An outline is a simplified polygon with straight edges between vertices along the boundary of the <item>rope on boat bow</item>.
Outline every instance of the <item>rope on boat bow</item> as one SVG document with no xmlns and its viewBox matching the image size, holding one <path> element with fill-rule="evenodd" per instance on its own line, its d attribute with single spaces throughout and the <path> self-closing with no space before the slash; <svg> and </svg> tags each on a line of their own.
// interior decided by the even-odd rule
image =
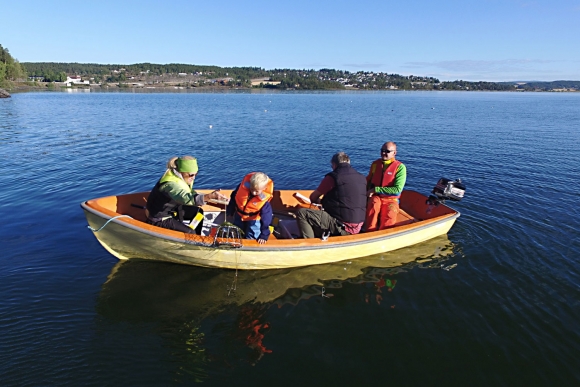
<svg viewBox="0 0 580 387">
<path fill-rule="evenodd" d="M 101 230 L 106 226 L 113 220 L 118 218 L 127 217 L 131 218 L 131 216 L 127 215 L 118 215 L 120 216 L 116 216 L 110 219 L 102 226 L 98 229 L 95 229 L 90 226 L 91 225 L 87 226 L 91 231 L 95 232 L 95 233 L 100 231 Z"/>
</svg>

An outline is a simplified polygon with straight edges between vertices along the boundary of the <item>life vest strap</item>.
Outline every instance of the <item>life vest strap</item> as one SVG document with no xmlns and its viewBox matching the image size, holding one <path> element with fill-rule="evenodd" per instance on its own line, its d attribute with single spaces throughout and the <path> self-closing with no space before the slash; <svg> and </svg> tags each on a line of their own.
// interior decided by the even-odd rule
<svg viewBox="0 0 580 387">
<path fill-rule="evenodd" d="M 259 210 L 255 212 L 247 212 L 239 208 L 239 207 L 236 202 L 236 208 L 237 212 L 243 215 L 248 216 L 252 216 L 256 215 L 260 213 L 260 210 Z"/>
</svg>

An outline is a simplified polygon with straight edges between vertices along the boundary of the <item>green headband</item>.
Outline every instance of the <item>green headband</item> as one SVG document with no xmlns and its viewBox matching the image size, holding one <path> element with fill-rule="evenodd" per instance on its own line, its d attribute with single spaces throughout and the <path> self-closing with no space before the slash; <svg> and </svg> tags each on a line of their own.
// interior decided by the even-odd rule
<svg viewBox="0 0 580 387">
<path fill-rule="evenodd" d="M 179 158 L 176 161 L 177 170 L 180 172 L 193 173 L 197 173 L 198 171 L 197 159 L 189 159 L 188 160 Z"/>
</svg>

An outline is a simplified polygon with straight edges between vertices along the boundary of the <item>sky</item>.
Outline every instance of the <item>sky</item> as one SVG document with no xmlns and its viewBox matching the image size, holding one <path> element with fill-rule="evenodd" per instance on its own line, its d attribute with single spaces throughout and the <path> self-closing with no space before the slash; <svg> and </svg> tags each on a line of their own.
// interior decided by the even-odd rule
<svg viewBox="0 0 580 387">
<path fill-rule="evenodd" d="M 292 1 L 230 0 L 100 1 L 32 0 L 24 1 L 0 0 L 0 44 L 21 62 L 69 62 L 111 64 L 158 63 L 178 63 L 232 67 L 249 66 L 267 69 L 314 69 L 329 68 L 352 71 L 370 71 L 435 77 L 442 81 L 531 81 L 580 80 L 580 0 L 371 0 L 348 1 L 338 0 L 296 0 Z"/>
</svg>

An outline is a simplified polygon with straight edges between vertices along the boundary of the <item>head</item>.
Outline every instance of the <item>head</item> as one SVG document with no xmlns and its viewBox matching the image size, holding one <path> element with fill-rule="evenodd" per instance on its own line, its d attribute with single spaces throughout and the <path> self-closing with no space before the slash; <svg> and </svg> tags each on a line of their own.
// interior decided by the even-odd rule
<svg viewBox="0 0 580 387">
<path fill-rule="evenodd" d="M 339 164 L 343 163 L 347 163 L 350 164 L 350 159 L 348 155 L 344 152 L 339 152 L 335 154 L 334 154 L 331 159 L 331 165 L 333 170 L 337 168 Z"/>
<path fill-rule="evenodd" d="M 387 142 L 382 145 L 381 150 L 381 157 L 383 161 L 385 161 L 395 159 L 395 156 L 397 152 L 397 148 L 396 143 L 392 142 Z"/>
<path fill-rule="evenodd" d="M 184 180 L 189 184 L 193 182 L 198 172 L 197 158 L 190 156 L 183 156 L 181 157 L 175 157 L 169 160 L 167 167 L 169 169 L 175 170 L 180 173 Z"/>
<path fill-rule="evenodd" d="M 265 173 L 261 172 L 255 172 L 250 179 L 250 190 L 251 194 L 255 196 L 259 195 L 263 192 L 267 185 L 269 181 L 269 178 Z"/>
</svg>

